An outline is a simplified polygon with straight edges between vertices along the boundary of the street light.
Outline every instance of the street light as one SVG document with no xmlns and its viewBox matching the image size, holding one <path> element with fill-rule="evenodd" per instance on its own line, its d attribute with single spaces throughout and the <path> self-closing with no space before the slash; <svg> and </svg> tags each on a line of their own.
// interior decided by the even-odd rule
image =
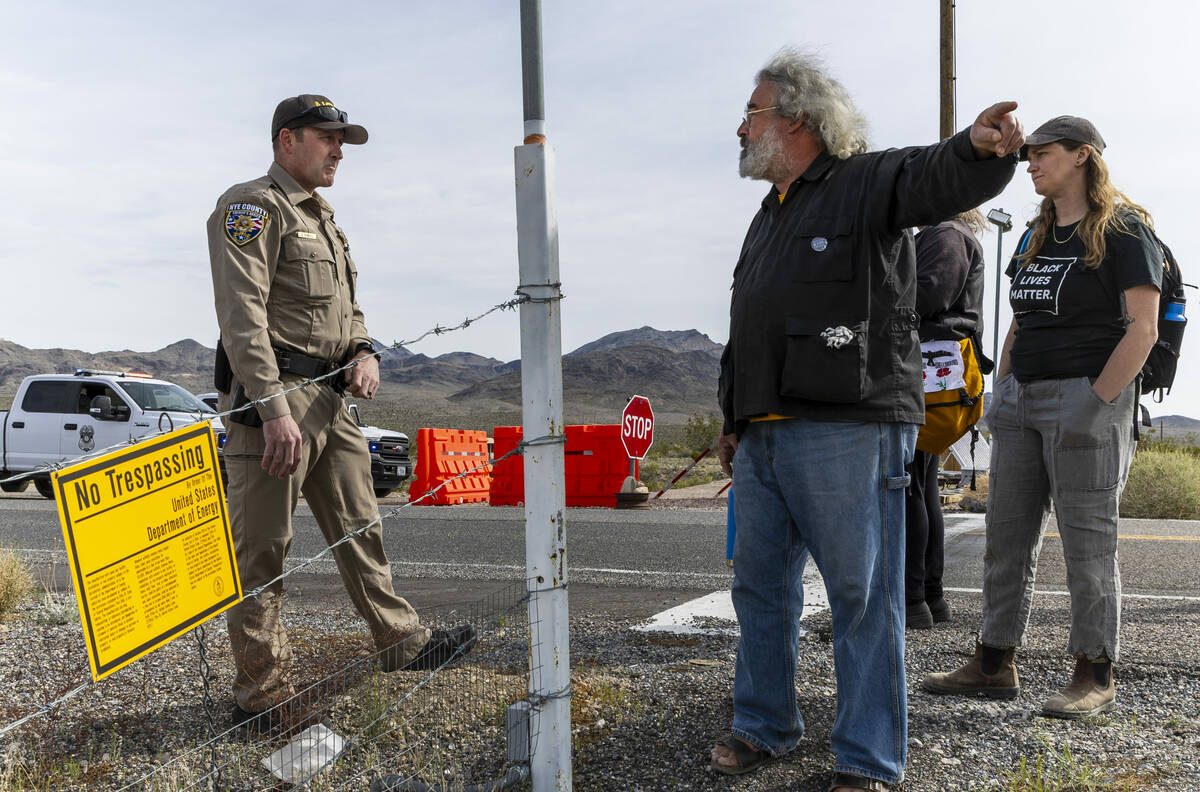
<svg viewBox="0 0 1200 792">
<path fill-rule="evenodd" d="M 993 329 L 993 355 L 994 367 L 992 372 L 994 393 L 999 362 L 998 339 L 1000 298 L 1002 263 L 1002 243 L 1003 233 L 1012 230 L 1011 216 L 1002 209 L 991 209 L 987 215 L 987 220 L 997 227 L 997 255 L 995 301 Z"/>
</svg>

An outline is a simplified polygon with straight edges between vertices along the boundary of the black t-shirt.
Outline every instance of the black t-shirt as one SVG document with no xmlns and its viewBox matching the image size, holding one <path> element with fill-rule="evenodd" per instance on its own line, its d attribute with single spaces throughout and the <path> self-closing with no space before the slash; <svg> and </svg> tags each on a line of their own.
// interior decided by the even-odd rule
<svg viewBox="0 0 1200 792">
<path fill-rule="evenodd" d="M 1097 378 L 1126 331 L 1119 295 L 1129 288 L 1149 284 L 1161 289 L 1162 257 L 1153 236 L 1139 219 L 1128 217 L 1130 233 L 1111 232 L 1106 238 L 1106 255 L 1098 268 L 1089 269 L 1082 263 L 1087 251 L 1078 235 L 1078 224 L 1051 229 L 1036 257 L 1022 268 L 1014 257 L 1006 272 L 1011 280 L 1009 299 L 1017 325 L 1011 356 L 1012 369 L 1019 382 L 1088 376 Z"/>
</svg>

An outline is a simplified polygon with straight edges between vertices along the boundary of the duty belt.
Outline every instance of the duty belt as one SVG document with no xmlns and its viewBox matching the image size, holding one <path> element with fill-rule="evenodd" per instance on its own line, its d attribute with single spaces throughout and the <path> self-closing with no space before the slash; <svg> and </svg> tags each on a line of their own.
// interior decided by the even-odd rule
<svg viewBox="0 0 1200 792">
<path fill-rule="evenodd" d="M 314 358 L 292 350 L 272 347 L 280 373 L 290 373 L 308 379 L 323 377 L 340 367 L 341 363 Z M 256 428 L 262 427 L 263 422 L 256 408 L 239 409 L 246 406 L 250 401 L 241 383 L 236 381 L 233 386 L 230 421 Z M 336 376 L 326 378 L 320 381 L 339 394 L 345 394 L 346 384 L 344 377 Z M 231 377 L 231 371 L 222 372 L 222 358 L 225 358 L 223 347 L 219 341 L 215 379 L 220 390 L 222 373 Z M 227 357 L 223 365 L 228 368 Z"/>
<path fill-rule="evenodd" d="M 307 379 L 312 379 L 323 377 L 341 366 L 341 362 L 324 360 L 308 356 L 296 351 L 272 346 L 280 373 L 291 373 Z M 343 377 L 331 377 L 321 381 L 339 393 L 344 392 L 345 384 Z"/>
<path fill-rule="evenodd" d="M 276 347 L 272 347 L 278 366 L 279 371 L 295 374 L 308 379 L 324 376 L 337 367 L 336 363 L 308 356 L 292 350 Z"/>
</svg>

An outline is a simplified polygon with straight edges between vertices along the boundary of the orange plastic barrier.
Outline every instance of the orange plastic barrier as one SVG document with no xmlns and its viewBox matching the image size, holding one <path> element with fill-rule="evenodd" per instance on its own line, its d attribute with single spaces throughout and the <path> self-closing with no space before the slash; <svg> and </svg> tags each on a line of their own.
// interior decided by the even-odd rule
<svg viewBox="0 0 1200 792">
<path fill-rule="evenodd" d="M 568 425 L 566 429 L 566 443 L 564 451 L 565 505 L 570 507 L 589 506 L 615 507 L 617 494 L 629 473 L 629 460 L 620 438 L 620 425 Z M 489 501 L 492 506 L 524 504 L 524 463 L 519 454 L 494 464 Z M 522 427 L 495 427 L 493 455 L 498 459 L 517 446 L 522 437 Z"/>
<path fill-rule="evenodd" d="M 495 427 L 493 431 L 493 458 L 499 460 L 493 466 L 489 495 L 489 503 L 493 506 L 523 505 L 524 497 L 524 474 L 523 459 L 519 454 L 500 461 L 501 457 L 514 449 L 522 438 L 522 427 L 509 426 L 507 427 Z"/>
<path fill-rule="evenodd" d="M 489 500 L 491 466 L 486 464 L 488 457 L 487 437 L 484 431 L 422 428 L 417 431 L 416 447 L 417 459 L 414 476 L 409 488 L 409 501 L 415 505 L 443 505 L 485 502 Z M 460 474 L 478 467 L 472 472 L 457 479 Z M 436 489 L 433 495 L 421 498 Z"/>
</svg>

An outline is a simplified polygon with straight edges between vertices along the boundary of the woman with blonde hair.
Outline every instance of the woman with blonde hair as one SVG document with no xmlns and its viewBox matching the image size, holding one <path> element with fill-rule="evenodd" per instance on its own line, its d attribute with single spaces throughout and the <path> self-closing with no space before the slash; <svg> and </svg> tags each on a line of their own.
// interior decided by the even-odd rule
<svg viewBox="0 0 1200 792">
<path fill-rule="evenodd" d="M 1023 642 L 1029 619 L 1037 561 L 1052 502 L 1065 557 L 1071 602 L 1070 652 L 1076 657 L 1072 682 L 1043 704 L 1042 715 L 1072 719 L 1107 710 L 1116 698 L 1111 664 L 1118 659 L 1121 593 L 1117 555 L 1118 507 L 1134 451 L 1134 420 L 1140 371 L 1156 338 L 1163 259 L 1147 212 L 1113 186 L 1101 156 L 1106 145 L 1095 127 L 1084 118 L 1060 115 L 1029 134 L 1021 151 L 1037 193 L 1042 196 L 1041 210 L 1008 267 L 1013 318 L 1001 353 L 993 399 L 985 419 L 993 438 L 987 518 L 982 631 L 971 661 L 953 672 L 929 674 L 922 685 L 929 692 L 1013 698 L 1020 692 L 1014 652 Z"/>
</svg>

